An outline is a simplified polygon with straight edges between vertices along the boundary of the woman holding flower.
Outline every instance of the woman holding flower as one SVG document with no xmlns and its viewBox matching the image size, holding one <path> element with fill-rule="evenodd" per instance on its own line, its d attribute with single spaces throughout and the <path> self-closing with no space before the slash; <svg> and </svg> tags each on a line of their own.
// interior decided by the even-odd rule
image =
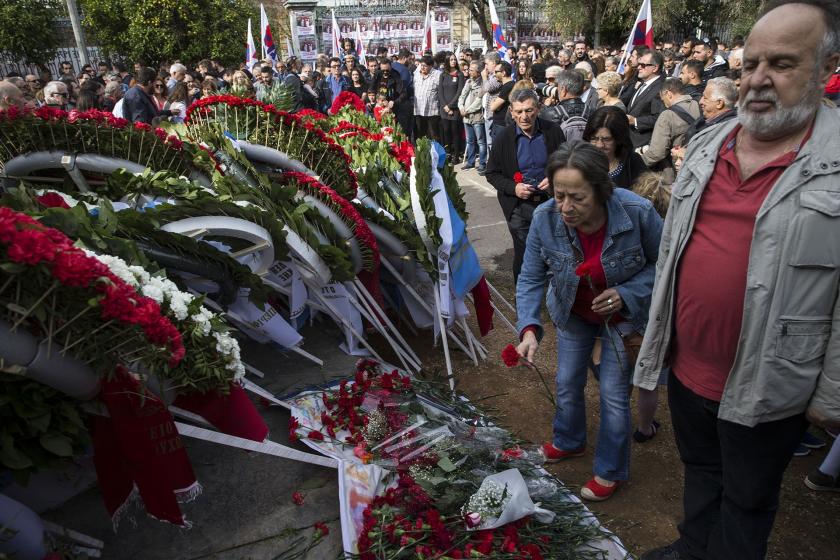
<svg viewBox="0 0 840 560">
<path fill-rule="evenodd" d="M 606 500 L 629 475 L 631 423 L 629 400 L 632 369 L 625 352 L 621 337 L 645 331 L 663 222 L 650 202 L 627 190 L 613 187 L 609 174 L 609 162 L 604 152 L 587 142 L 568 142 L 549 157 L 546 170 L 551 198 L 534 211 L 516 291 L 518 322 L 521 341 L 516 351 L 531 362 L 543 333 L 540 316 L 542 295 L 548 279 L 547 308 L 557 331 L 556 411 L 553 424 L 553 441 L 542 446 L 547 462 L 553 462 L 584 455 L 586 446 L 585 386 L 589 361 L 596 339 L 604 339 L 599 379 L 601 417 L 594 464 L 594 477 L 581 489 L 581 497 L 592 500 Z"/>
</svg>

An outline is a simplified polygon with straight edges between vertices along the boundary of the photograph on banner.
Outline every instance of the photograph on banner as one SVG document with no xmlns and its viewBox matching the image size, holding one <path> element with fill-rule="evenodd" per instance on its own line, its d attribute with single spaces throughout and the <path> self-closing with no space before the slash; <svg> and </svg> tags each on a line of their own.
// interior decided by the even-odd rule
<svg viewBox="0 0 840 560">
<path fill-rule="evenodd" d="M 297 32 L 299 37 L 308 36 L 315 36 L 315 13 L 310 11 L 296 12 L 296 24 Z"/>
<path fill-rule="evenodd" d="M 423 47 L 422 40 L 412 40 L 410 50 L 416 56 L 422 56 L 423 51 Z"/>
<path fill-rule="evenodd" d="M 423 27 L 423 16 L 414 16 L 409 20 L 411 21 L 410 25 L 413 32 L 412 36 L 419 34 L 422 35 Z"/>
<path fill-rule="evenodd" d="M 444 9 L 436 9 L 434 13 L 434 25 L 435 29 L 442 30 L 446 30 L 450 29 L 451 23 L 450 10 Z"/>
<path fill-rule="evenodd" d="M 350 35 L 353 31 L 355 20 L 338 20 L 338 24 L 340 31 L 342 37 Z"/>
<path fill-rule="evenodd" d="M 384 22 L 381 32 L 381 38 L 389 39 L 393 37 L 395 33 L 394 23 L 391 18 L 387 18 Z"/>
<path fill-rule="evenodd" d="M 314 36 L 312 37 L 303 37 L 299 38 L 300 50 L 300 56 L 302 60 L 316 60 L 318 53 L 317 46 L 317 42 Z"/>
<path fill-rule="evenodd" d="M 447 31 L 437 32 L 437 50 L 452 50 L 452 42 L 451 33 Z"/>
</svg>

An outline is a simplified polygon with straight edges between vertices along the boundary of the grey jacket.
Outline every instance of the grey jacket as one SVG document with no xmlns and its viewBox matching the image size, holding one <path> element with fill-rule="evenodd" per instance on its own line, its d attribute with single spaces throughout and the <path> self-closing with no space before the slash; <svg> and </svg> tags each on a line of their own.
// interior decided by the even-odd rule
<svg viewBox="0 0 840 560">
<path fill-rule="evenodd" d="M 656 120 L 648 149 L 641 154 L 644 162 L 649 167 L 669 159 L 671 148 L 683 145 L 684 136 L 691 125 L 670 109 L 664 109 Z M 674 106 L 681 108 L 697 119 L 701 116 L 701 111 L 697 102 L 687 95 L 682 95 L 675 100 Z M 670 160 L 666 166 L 670 167 Z M 670 179 L 673 180 L 673 174 Z"/>
<path fill-rule="evenodd" d="M 480 78 L 475 80 L 471 79 L 467 80 L 458 99 L 458 109 L 462 112 L 463 116 L 464 122 L 468 124 L 479 124 L 484 123 L 482 101 L 482 82 Z"/>
<path fill-rule="evenodd" d="M 840 111 L 820 106 L 811 138 L 771 190 L 757 214 L 750 252 L 740 344 L 722 396 L 718 417 L 723 420 L 750 426 L 802 413 L 810 406 L 831 419 L 840 421 L 840 206 Z M 673 329 L 675 284 L 680 258 L 690 238 L 700 199 L 712 173 L 721 144 L 738 123 L 732 121 L 701 131 L 688 146 L 685 162 L 672 188 L 672 201 L 663 230 L 648 324 L 632 383 L 653 390 L 668 356 Z"/>
</svg>

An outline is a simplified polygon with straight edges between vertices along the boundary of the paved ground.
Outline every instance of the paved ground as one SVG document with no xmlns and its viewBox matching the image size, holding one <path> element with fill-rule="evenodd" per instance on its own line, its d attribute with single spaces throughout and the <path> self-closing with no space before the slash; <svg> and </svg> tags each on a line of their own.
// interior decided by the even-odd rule
<svg viewBox="0 0 840 560">
<path fill-rule="evenodd" d="M 198 479 L 204 485 L 204 492 L 196 501 L 182 508 L 194 526 L 186 531 L 147 518 L 141 510 L 135 510 L 136 527 L 125 521 L 115 533 L 103 505 L 89 465 L 82 465 L 58 481 L 53 480 L 41 497 L 13 489 L 6 494 L 37 506 L 46 519 L 104 541 L 106 546 L 103 558 L 148 560 L 201 559 L 269 559 L 281 555 L 295 538 L 312 535 L 309 529 L 290 539 L 287 530 L 308 526 L 319 521 L 328 521 L 331 534 L 306 557 L 312 559 L 335 558 L 341 548 L 338 514 L 338 489 L 335 470 L 259 454 L 253 454 L 200 441 L 184 439 Z M 282 355 L 272 348 L 253 344 L 243 349 L 245 360 L 266 373 L 266 379 L 251 379 L 278 395 L 348 373 L 356 360 L 338 351 L 339 331 L 321 323 L 305 330 L 305 349 L 326 361 L 325 367 L 320 368 L 294 354 Z M 510 263 L 511 243 L 494 191 L 475 170 L 458 173 L 470 215 L 468 223 L 469 235 L 485 269 L 495 270 L 500 262 Z M 288 411 L 278 407 L 260 408 L 271 429 L 270 440 L 287 445 Z M 301 488 L 307 495 L 304 507 L 293 506 L 291 494 Z"/>
</svg>

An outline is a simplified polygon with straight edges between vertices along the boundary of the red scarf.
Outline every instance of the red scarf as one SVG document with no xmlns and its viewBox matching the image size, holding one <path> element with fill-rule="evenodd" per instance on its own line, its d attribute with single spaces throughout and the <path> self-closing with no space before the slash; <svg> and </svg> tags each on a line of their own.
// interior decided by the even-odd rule
<svg viewBox="0 0 840 560">
<path fill-rule="evenodd" d="M 161 401 L 146 389 L 120 365 L 112 379 L 103 381 L 100 397 L 111 417 L 93 416 L 91 428 L 95 453 L 94 462 L 100 487 L 106 507 L 116 526 L 136 487 L 148 514 L 158 519 L 180 526 L 188 525 L 178 505 L 179 499 L 186 501 L 201 491 L 171 415 Z"/>
<path fill-rule="evenodd" d="M 488 285 L 483 275 L 480 280 L 472 290 L 473 300 L 476 312 L 476 317 L 479 327 L 481 336 L 485 336 L 488 332 L 494 328 L 492 319 L 494 311 L 492 307 L 491 299 Z"/>
<path fill-rule="evenodd" d="M 173 405 L 201 416 L 220 431 L 226 434 L 259 442 L 263 442 L 268 435 L 268 428 L 242 387 L 235 383 L 231 383 L 229 395 L 223 395 L 217 392 L 180 395 L 175 399 Z"/>
</svg>

